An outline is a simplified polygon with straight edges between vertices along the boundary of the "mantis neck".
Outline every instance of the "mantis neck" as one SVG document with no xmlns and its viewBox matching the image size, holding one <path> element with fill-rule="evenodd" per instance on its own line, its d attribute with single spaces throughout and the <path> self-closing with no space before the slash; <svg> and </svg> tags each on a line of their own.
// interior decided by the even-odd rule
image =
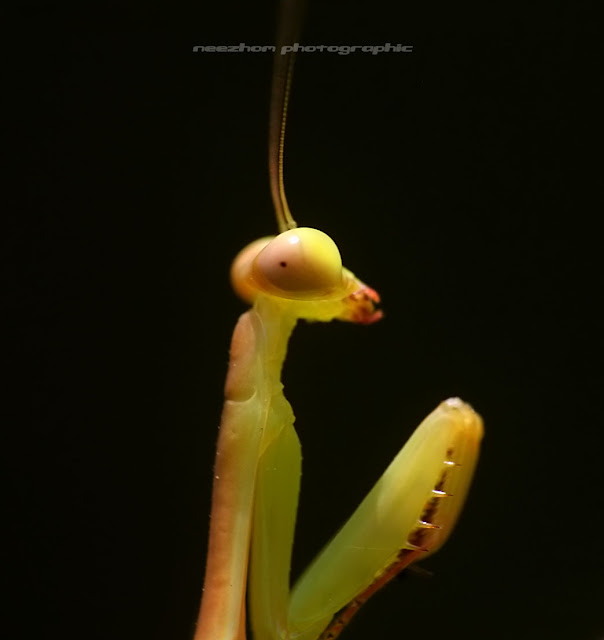
<svg viewBox="0 0 604 640">
<path fill-rule="evenodd" d="M 282 393 L 283 386 L 281 382 L 281 374 L 287 350 L 288 342 L 298 319 L 288 310 L 285 302 L 264 296 L 259 296 L 254 305 L 254 310 L 259 316 L 262 326 L 262 341 L 259 347 L 261 351 L 265 377 L 265 389 L 269 398 Z"/>
</svg>

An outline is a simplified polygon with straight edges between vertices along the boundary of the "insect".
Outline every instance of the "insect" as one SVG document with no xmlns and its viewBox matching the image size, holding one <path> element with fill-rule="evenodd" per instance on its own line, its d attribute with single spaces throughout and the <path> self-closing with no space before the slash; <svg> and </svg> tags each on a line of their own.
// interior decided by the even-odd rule
<svg viewBox="0 0 604 640">
<path fill-rule="evenodd" d="M 244 640 L 246 631 L 246 595 L 254 640 L 325 640 L 336 637 L 360 607 L 373 594 L 403 569 L 437 550 L 448 537 L 461 510 L 474 471 L 483 430 L 481 418 L 459 398 L 444 401 L 420 425 L 342 529 L 319 554 L 292 589 L 289 574 L 301 472 L 301 446 L 293 426 L 294 414 L 283 393 L 280 377 L 289 337 L 299 319 L 326 322 L 335 320 L 371 325 L 382 318 L 378 294 L 342 265 L 339 250 L 332 239 L 319 230 L 297 226 L 287 205 L 283 176 L 283 155 L 286 115 L 293 68 L 293 53 L 282 55 L 281 47 L 296 41 L 300 3 L 285 2 L 275 57 L 269 138 L 271 190 L 280 232 L 277 236 L 261 238 L 243 249 L 232 264 L 231 277 L 235 292 L 252 307 L 240 317 L 233 334 L 215 466 L 208 555 L 201 608 L 195 640 Z"/>
</svg>

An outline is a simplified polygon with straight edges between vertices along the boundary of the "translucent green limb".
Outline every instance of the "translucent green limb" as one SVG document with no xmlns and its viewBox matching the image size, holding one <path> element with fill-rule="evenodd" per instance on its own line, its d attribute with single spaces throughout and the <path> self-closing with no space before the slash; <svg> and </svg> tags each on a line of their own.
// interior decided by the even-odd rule
<svg viewBox="0 0 604 640">
<path fill-rule="evenodd" d="M 291 598 L 288 617 L 288 630 L 291 637 L 300 640 L 315 640 L 351 603 L 399 561 L 401 550 L 421 551 L 420 557 L 436 549 L 446 539 L 462 507 L 476 463 L 482 431 L 482 420 L 469 406 L 455 398 L 443 403 L 423 421 L 346 524 L 317 557 L 295 586 Z"/>
<path fill-rule="evenodd" d="M 249 594 L 250 619 L 255 640 L 274 640 L 287 637 L 287 611 L 290 587 L 290 565 L 301 473 L 301 450 L 299 440 L 293 426 L 289 424 L 283 428 L 280 434 L 268 447 L 260 459 L 256 484 L 257 490 L 252 537 Z"/>
</svg>

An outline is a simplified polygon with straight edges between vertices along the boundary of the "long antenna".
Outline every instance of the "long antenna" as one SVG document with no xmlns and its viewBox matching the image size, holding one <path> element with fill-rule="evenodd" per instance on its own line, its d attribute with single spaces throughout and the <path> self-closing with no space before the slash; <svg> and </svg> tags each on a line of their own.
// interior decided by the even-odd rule
<svg viewBox="0 0 604 640">
<path fill-rule="evenodd" d="M 284 149 L 287 114 L 295 57 L 295 46 L 299 39 L 306 0 L 279 0 L 280 6 L 279 19 L 273 70 L 269 123 L 269 170 L 271 193 L 280 232 L 295 228 L 297 225 L 290 211 L 285 194 L 284 181 Z"/>
</svg>

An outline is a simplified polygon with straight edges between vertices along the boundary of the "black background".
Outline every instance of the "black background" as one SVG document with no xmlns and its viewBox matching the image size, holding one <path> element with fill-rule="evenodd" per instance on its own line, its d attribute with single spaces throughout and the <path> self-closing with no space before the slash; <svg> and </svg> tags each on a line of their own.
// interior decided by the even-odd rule
<svg viewBox="0 0 604 640">
<path fill-rule="evenodd" d="M 443 399 L 458 394 L 484 415 L 486 431 L 482 456 L 466 511 L 446 548 L 424 564 L 434 577 L 405 576 L 371 601 L 343 638 L 602 638 L 603 621 L 601 353 L 600 347 L 600 169 L 592 140 L 601 72 L 595 61 L 597 39 L 584 4 L 497 10 L 489 17 L 473 10 L 330 1 L 311 5 L 303 40 L 309 44 L 413 44 L 413 54 L 303 54 L 298 57 L 286 147 L 286 184 L 290 203 L 300 225 L 320 227 L 337 241 L 347 266 L 382 294 L 385 319 L 370 328 L 340 324 L 299 326 L 292 340 L 285 371 L 286 393 L 294 408 L 304 453 L 304 473 L 294 563 L 296 575 L 353 509 L 418 423 Z M 24 14 L 6 67 L 15 83 L 6 100 L 17 108 L 8 123 L 18 139 L 10 164 L 22 177 L 8 211 L 17 215 L 2 240 L 8 260 L 9 375 L 3 467 L 10 496 L 5 524 L 12 538 L 6 548 L 16 570 L 9 578 L 22 637 L 58 635 L 91 639 L 191 639 L 202 585 L 215 442 L 231 331 L 244 307 L 229 290 L 229 261 L 247 241 L 275 231 L 265 163 L 271 54 L 192 54 L 199 44 L 273 44 L 274 4 L 232 2 L 182 17 L 163 9 L 63 12 L 40 6 Z"/>
</svg>

